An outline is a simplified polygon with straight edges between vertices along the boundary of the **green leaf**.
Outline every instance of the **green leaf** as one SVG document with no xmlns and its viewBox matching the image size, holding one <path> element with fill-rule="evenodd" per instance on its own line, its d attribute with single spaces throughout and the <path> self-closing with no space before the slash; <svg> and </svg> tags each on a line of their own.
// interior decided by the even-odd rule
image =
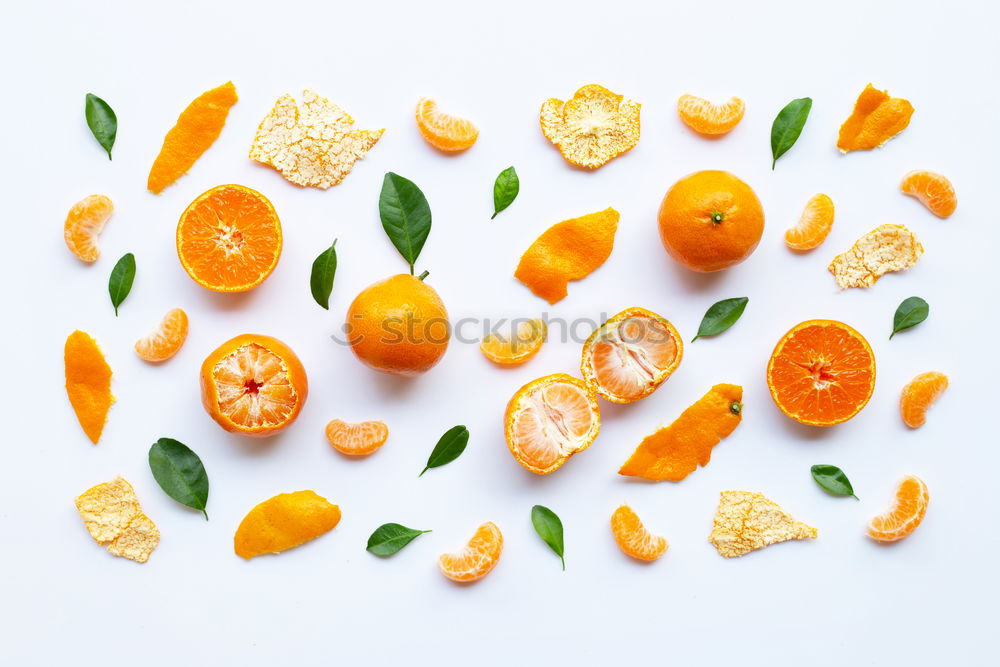
<svg viewBox="0 0 1000 667">
<path fill-rule="evenodd" d="M 386 523 L 377 528 L 368 539 L 366 550 L 378 556 L 389 556 L 395 554 L 420 535 L 431 532 L 430 530 L 418 530 L 409 528 L 396 523 Z"/>
<path fill-rule="evenodd" d="M 310 286 L 313 298 L 323 308 L 329 310 L 329 298 L 332 291 L 337 265 L 336 238 L 330 247 L 325 250 L 314 260 L 311 271 Z"/>
<path fill-rule="evenodd" d="M 112 156 L 112 149 L 115 142 L 117 130 L 117 118 L 115 113 L 104 100 L 88 92 L 85 101 L 85 116 L 87 124 L 96 140 L 106 151 L 110 160 Z"/>
<path fill-rule="evenodd" d="M 379 214 L 384 229 L 393 244 L 410 266 L 410 274 L 414 274 L 414 265 L 430 232 L 432 219 L 429 205 L 423 193 L 413 182 L 390 171 L 385 175 L 379 199 Z"/>
<path fill-rule="evenodd" d="M 429 457 L 425 467 L 418 476 L 422 476 L 428 469 L 435 468 L 445 465 L 455 460 L 465 451 L 469 438 L 469 431 L 465 425 L 459 425 L 450 429 L 442 435 Z"/>
<path fill-rule="evenodd" d="M 898 332 L 912 327 L 924 321 L 929 316 L 929 305 L 924 299 L 914 296 L 906 299 L 899 305 L 895 312 L 893 320 L 893 328 L 890 339 Z"/>
<path fill-rule="evenodd" d="M 532 506 L 531 518 L 534 529 L 544 542 L 560 557 L 563 571 L 565 568 L 563 525 L 558 516 L 549 508 L 539 505 Z"/>
<path fill-rule="evenodd" d="M 151 447 L 148 454 L 149 466 L 156 481 L 167 495 L 184 505 L 203 512 L 207 521 L 208 516 L 205 510 L 209 491 L 209 483 L 206 471 L 198 455 L 185 445 L 171 438 L 160 438 Z"/>
<path fill-rule="evenodd" d="M 799 137 L 810 113 L 812 102 L 811 98 L 806 97 L 793 100 L 786 105 L 778 114 L 773 122 L 771 132 L 771 146 L 773 159 L 772 166 L 772 171 L 778 159 L 793 146 Z"/>
<path fill-rule="evenodd" d="M 117 262 L 110 275 L 108 287 L 111 300 L 115 310 L 115 315 L 117 316 L 119 307 L 129 294 L 132 287 L 136 271 L 136 263 L 133 253 L 126 253 Z"/>
<path fill-rule="evenodd" d="M 495 218 L 497 214 L 505 209 L 512 203 L 519 193 L 519 179 L 514 167 L 511 166 L 501 172 L 497 177 L 494 184 L 493 196 L 495 211 L 490 220 Z"/>
<path fill-rule="evenodd" d="M 818 485 L 831 494 L 839 496 L 850 496 L 858 499 L 849 480 L 843 471 L 836 466 L 825 464 L 819 464 L 811 466 L 811 475 Z"/>
<path fill-rule="evenodd" d="M 748 303 L 748 297 L 738 297 L 721 300 L 712 305 L 705 313 L 696 336 L 692 339 L 692 343 L 702 336 L 716 335 L 725 331 L 738 321 L 742 315 Z"/>
</svg>

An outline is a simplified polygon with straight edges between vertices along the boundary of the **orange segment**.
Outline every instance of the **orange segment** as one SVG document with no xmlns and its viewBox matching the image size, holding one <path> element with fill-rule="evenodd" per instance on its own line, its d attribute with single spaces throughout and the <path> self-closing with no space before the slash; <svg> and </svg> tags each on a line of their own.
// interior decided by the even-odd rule
<svg viewBox="0 0 1000 667">
<path fill-rule="evenodd" d="M 456 582 L 465 583 L 477 581 L 487 575 L 497 564 L 501 555 L 503 547 L 503 537 L 498 527 L 493 522 L 486 522 L 478 527 L 474 535 L 463 549 L 456 552 L 441 555 L 438 562 L 441 572 L 449 579 Z"/>
<path fill-rule="evenodd" d="M 767 366 L 767 381 L 772 398 L 784 414 L 804 424 L 819 426 L 830 426 L 850 420 L 867 404 L 873 393 L 876 374 L 875 358 L 870 345 L 860 333 L 844 323 L 831 320 L 809 320 L 795 326 L 778 341 Z"/>
<path fill-rule="evenodd" d="M 480 347 L 481 352 L 491 361 L 500 365 L 517 365 L 525 363 L 538 353 L 547 336 L 547 327 L 542 318 L 517 322 L 516 330 L 513 335 L 509 336 L 499 333 L 490 334 L 482 340 Z"/>
<path fill-rule="evenodd" d="M 166 313 L 155 330 L 135 343 L 136 354 L 142 359 L 149 362 L 163 362 L 176 354 L 185 342 L 188 334 L 188 317 L 184 310 L 175 308 Z"/>
<path fill-rule="evenodd" d="M 673 373 L 681 361 L 683 350 L 683 343 L 677 331 L 671 323 L 656 313 L 634 306 L 614 316 L 593 332 L 584 345 L 581 366 L 583 378 L 591 389 L 607 400 L 616 403 L 631 403 L 650 395 Z"/>
<path fill-rule="evenodd" d="M 929 408 L 944 392 L 947 388 L 949 383 L 947 376 L 942 373 L 933 371 L 918 375 L 902 389 L 900 403 L 901 415 L 904 422 L 909 428 L 918 428 L 926 423 L 926 414 Z"/>
<path fill-rule="evenodd" d="M 742 420 L 742 387 L 729 384 L 721 384 L 715 386 L 699 400 L 682 412 L 678 418 L 668 426 L 661 428 L 643 440 L 618 472 L 622 475 L 639 477 L 653 481 L 681 481 L 700 466 L 708 465 L 713 447 L 735 430 Z"/>
<path fill-rule="evenodd" d="M 309 489 L 290 493 L 279 494 L 255 506 L 241 522 L 234 536 L 235 553 L 245 559 L 265 554 L 277 553 L 298 546 L 332 530 L 341 520 L 341 509 Z"/>
<path fill-rule="evenodd" d="M 179 258 L 184 269 L 193 280 L 207 289 L 219 292 L 242 292 L 257 286 L 272 272 L 278 261 L 282 247 L 282 235 L 280 221 L 270 201 L 260 193 L 241 185 L 221 185 L 208 190 L 193 201 L 182 214 L 177 227 L 176 239 Z"/>
<path fill-rule="evenodd" d="M 906 174 L 901 181 L 900 187 L 902 192 L 917 199 L 929 210 L 939 218 L 947 218 L 953 214 L 957 207 L 957 198 L 955 190 L 950 181 L 944 176 L 935 172 L 915 170 Z"/>
<path fill-rule="evenodd" d="M 67 215 L 64 225 L 64 239 L 68 248 L 76 257 L 85 262 L 92 263 L 98 259 L 100 252 L 95 242 L 114 210 L 113 202 L 105 195 L 90 195 L 79 201 L 72 207 Z"/>
<path fill-rule="evenodd" d="M 686 125 L 699 134 L 710 136 L 719 136 L 728 133 L 742 120 L 745 110 L 745 103 L 739 97 L 732 97 L 726 103 L 716 104 L 706 99 L 688 94 L 679 97 L 677 107 L 679 116 Z"/>
<path fill-rule="evenodd" d="M 194 100 L 180 115 L 174 127 L 168 131 L 160 151 L 152 166 L 148 177 L 147 188 L 157 194 L 188 172 L 197 160 L 218 138 L 226 121 L 229 110 L 237 101 L 236 89 L 232 82 L 228 82 L 204 93 Z"/>
<path fill-rule="evenodd" d="M 876 90 L 870 82 L 857 99 L 852 113 L 840 128 L 837 146 L 842 152 L 857 150 L 869 150 L 880 147 L 905 129 L 908 125 L 914 109 L 908 100 L 897 98 L 891 98 L 886 91 Z"/>
<path fill-rule="evenodd" d="M 669 547 L 669 543 L 664 537 L 655 535 L 648 531 L 634 511 L 628 505 L 622 505 L 614 511 L 611 520 L 611 528 L 616 542 L 624 553 L 634 558 L 645 561 L 654 561 L 661 557 Z"/>
<path fill-rule="evenodd" d="M 114 398 L 111 392 L 111 382 L 112 372 L 95 340 L 87 333 L 77 330 L 67 338 L 64 349 L 65 383 L 68 398 L 82 428 L 93 444 L 98 443 Z"/>
<path fill-rule="evenodd" d="M 897 487 L 893 505 L 887 513 L 873 518 L 869 524 L 867 531 L 868 536 L 879 542 L 894 542 L 909 536 L 920 524 L 925 516 L 929 500 L 929 494 L 926 484 L 916 476 L 908 475 L 901 480 Z"/>
<path fill-rule="evenodd" d="M 533 293 L 553 304 L 567 296 L 567 282 L 584 278 L 603 264 L 611 254 L 620 215 L 615 209 L 609 208 L 603 211 L 565 220 L 554 225 L 537 238 L 522 256 L 514 276 L 531 289 Z"/>
<path fill-rule="evenodd" d="M 358 423 L 349 423 L 335 418 L 327 424 L 325 431 L 327 439 L 332 447 L 343 454 L 351 456 L 361 456 L 371 454 L 384 445 L 388 437 L 388 429 L 385 423 L 378 421 L 366 421 Z"/>
<path fill-rule="evenodd" d="M 425 140 L 436 149 L 446 152 L 459 152 L 468 149 L 476 142 L 479 132 L 478 128 L 468 120 L 463 119 L 440 112 L 435 101 L 429 98 L 421 98 L 418 102 L 415 115 L 418 128 Z"/>
<path fill-rule="evenodd" d="M 600 414 L 596 397 L 583 381 L 562 373 L 544 377 L 530 382 L 517 391 L 508 404 L 505 415 L 505 434 L 508 446 L 515 459 L 529 471 L 539 474 L 548 474 L 561 467 L 570 456 L 586 449 L 596 438 L 600 429 Z"/>
<path fill-rule="evenodd" d="M 802 251 L 814 249 L 824 242 L 831 230 L 834 219 L 834 205 L 830 197 L 825 194 L 816 194 L 809 200 L 797 224 L 785 231 L 785 241 L 787 246 L 793 250 Z"/>
</svg>

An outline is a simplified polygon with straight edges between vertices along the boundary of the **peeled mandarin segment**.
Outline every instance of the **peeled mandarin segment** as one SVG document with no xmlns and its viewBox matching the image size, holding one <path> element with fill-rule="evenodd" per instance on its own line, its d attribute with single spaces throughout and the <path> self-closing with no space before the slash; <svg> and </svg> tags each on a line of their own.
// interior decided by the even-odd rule
<svg viewBox="0 0 1000 667">
<path fill-rule="evenodd" d="M 236 554 L 245 559 L 265 554 L 278 553 L 305 543 L 331 530 L 339 523 L 341 516 L 340 508 L 310 490 L 277 495 L 255 506 L 241 522 L 234 536 L 234 547 Z"/>
<path fill-rule="evenodd" d="M 947 376 L 942 373 L 933 371 L 918 375 L 902 389 L 900 403 L 901 415 L 904 422 L 910 428 L 918 428 L 924 425 L 926 421 L 926 414 L 929 408 L 944 392 L 949 384 Z"/>
<path fill-rule="evenodd" d="M 796 520 L 779 506 L 760 493 L 734 490 L 722 492 L 709 540 L 724 558 L 738 557 L 776 543 L 793 540 L 815 539 L 818 533 L 816 529 Z"/>
<path fill-rule="evenodd" d="M 825 194 L 816 194 L 809 200 L 797 224 L 785 231 L 785 241 L 787 246 L 793 250 L 802 251 L 814 249 L 824 242 L 831 230 L 834 220 L 834 205 L 830 197 Z"/>
<path fill-rule="evenodd" d="M 479 132 L 478 128 L 468 120 L 463 119 L 440 112 L 435 101 L 428 98 L 422 98 L 417 104 L 415 116 L 418 128 L 425 140 L 436 149 L 446 152 L 459 152 L 468 149 L 476 142 Z"/>
<path fill-rule="evenodd" d="M 849 118 L 841 125 L 837 146 L 843 152 L 858 150 L 869 150 L 880 147 L 905 129 L 908 125 L 914 109 L 908 100 L 897 98 L 891 98 L 886 91 L 878 91 L 870 82 L 858 98 L 853 111 Z"/>
<path fill-rule="evenodd" d="M 682 121 L 689 127 L 697 133 L 708 136 L 718 136 L 726 134 L 734 128 L 743 118 L 745 110 L 745 104 L 739 97 L 733 97 L 725 103 L 717 104 L 705 99 L 693 95 L 685 94 L 678 99 L 678 113 Z"/>
<path fill-rule="evenodd" d="M 844 323 L 831 320 L 809 320 L 794 327 L 780 339 L 771 356 L 767 370 L 767 381 L 772 398 L 780 410 L 787 416 L 803 424 L 818 426 L 830 426 L 850 420 L 867 404 L 874 390 L 876 371 L 874 354 L 866 339 L 858 332 Z"/>
<path fill-rule="evenodd" d="M 241 292 L 254 288 L 270 275 L 277 264 L 282 248 L 282 234 L 280 221 L 270 201 L 260 193 L 241 185 L 221 185 L 207 191 L 194 200 L 183 213 L 178 224 L 176 236 L 178 255 L 184 269 L 193 280 L 205 288 L 218 292 Z"/>
<path fill-rule="evenodd" d="M 484 356 L 491 361 L 500 365 L 517 365 L 525 363 L 538 353 L 547 336 L 547 328 L 545 322 L 539 318 L 532 320 L 519 322 L 513 336 L 508 336 L 498 333 L 489 335 L 481 341 L 480 349 Z"/>
<path fill-rule="evenodd" d="M 135 344 L 136 354 L 145 361 L 155 363 L 164 361 L 175 355 L 180 349 L 186 340 L 188 333 L 188 318 L 184 310 L 176 308 L 167 312 L 155 330 L 149 335 L 138 340 Z"/>
<path fill-rule="evenodd" d="M 486 576 L 497 564 L 501 555 L 503 547 L 503 537 L 498 527 L 493 522 L 486 522 L 479 527 L 472 538 L 464 548 L 457 552 L 444 554 L 439 557 L 439 567 L 444 576 L 453 581 L 461 583 L 474 582 Z"/>
<path fill-rule="evenodd" d="M 928 171 L 915 170 L 908 173 L 903 177 L 900 186 L 902 192 L 913 197 L 919 201 L 936 216 L 943 219 L 951 216 L 957 208 L 957 198 L 955 190 L 950 181 L 943 175 Z"/>
<path fill-rule="evenodd" d="M 96 241 L 98 236 L 113 213 L 114 207 L 112 201 L 104 195 L 90 195 L 79 201 L 70 209 L 64 224 L 64 239 L 68 248 L 76 257 L 85 262 L 92 263 L 96 261 L 100 254 Z"/>
<path fill-rule="evenodd" d="M 145 515 L 131 485 L 122 478 L 118 477 L 112 481 L 92 487 L 75 499 L 75 504 L 87 530 L 96 541 L 106 547 L 109 553 L 144 564 L 158 545 L 160 534 L 154 522 Z"/>
<path fill-rule="evenodd" d="M 208 91 L 199 96 L 182 112 L 173 128 L 167 133 L 160 152 L 155 160 L 148 177 L 147 188 L 157 194 L 188 172 L 197 160 L 218 138 L 225 124 L 229 110 L 238 100 L 235 87 L 231 81 Z"/>
<path fill-rule="evenodd" d="M 548 474 L 561 467 L 570 456 L 587 448 L 596 438 L 600 429 L 600 414 L 596 397 L 583 381 L 565 374 L 555 374 L 532 381 L 517 391 L 508 404 L 505 416 L 505 434 L 508 446 L 516 461 L 535 474 Z"/>
<path fill-rule="evenodd" d="M 559 149 L 563 157 L 570 163 L 584 168 L 595 169 L 631 149 L 637 144 L 640 134 L 640 104 L 613 93 L 600 85 L 592 84 L 580 88 L 568 102 L 550 97 L 541 107 L 540 122 L 544 136 Z"/>
<path fill-rule="evenodd" d="M 903 225 L 883 224 L 857 240 L 848 251 L 836 256 L 828 267 L 841 289 L 860 287 L 865 288 L 872 286 L 886 273 L 906 270 L 914 265 L 925 250 L 916 235 Z"/>
<path fill-rule="evenodd" d="M 604 263 L 611 254 L 620 215 L 614 208 L 563 221 L 552 226 L 534 241 L 521 257 L 514 276 L 539 296 L 554 304 L 566 296 L 568 282 L 586 277 Z"/>
<path fill-rule="evenodd" d="M 593 332 L 584 345 L 581 364 L 581 372 L 586 383 L 599 395 L 609 401 L 619 403 L 630 403 L 650 395 L 670 376 L 680 363 L 683 352 L 683 343 L 678 332 L 670 322 L 655 313 L 642 308 L 630 308 L 614 316 Z"/>
<path fill-rule="evenodd" d="M 613 514 L 611 521 L 611 528 L 616 542 L 623 552 L 629 556 L 644 561 L 654 561 L 661 557 L 669 547 L 669 543 L 665 538 L 650 533 L 644 526 L 639 518 L 629 506 L 621 505 Z"/>
<path fill-rule="evenodd" d="M 926 484 L 918 477 L 910 475 L 903 478 L 897 487 L 893 505 L 887 513 L 873 518 L 869 524 L 867 532 L 868 536 L 879 542 L 894 542 L 909 536 L 920 524 L 925 516 L 929 500 L 929 494 Z"/>
<path fill-rule="evenodd" d="M 735 430 L 742 420 L 742 386 L 721 384 L 715 386 L 704 396 L 688 408 L 671 424 L 658 430 L 643 440 L 618 472 L 622 475 L 639 477 L 653 481 L 681 481 L 697 468 L 708 464 L 713 447 Z"/>
<path fill-rule="evenodd" d="M 366 421 L 358 423 L 348 423 L 338 419 L 333 419 L 327 425 L 325 431 L 328 441 L 333 448 L 346 455 L 355 456 L 369 455 L 379 449 L 386 441 L 388 437 L 388 428 L 382 421 Z"/>
<path fill-rule="evenodd" d="M 67 395 L 82 428 L 93 444 L 98 443 L 114 398 L 111 392 L 111 382 L 112 372 L 95 340 L 84 332 L 76 330 L 67 338 L 64 349 L 65 375 Z"/>
</svg>

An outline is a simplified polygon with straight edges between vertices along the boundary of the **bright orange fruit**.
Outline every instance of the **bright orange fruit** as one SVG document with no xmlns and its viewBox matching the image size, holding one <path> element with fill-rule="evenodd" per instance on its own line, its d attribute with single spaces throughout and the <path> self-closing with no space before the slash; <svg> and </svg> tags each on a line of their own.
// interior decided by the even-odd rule
<svg viewBox="0 0 1000 667">
<path fill-rule="evenodd" d="M 112 214 L 114 209 L 112 201 L 104 195 L 90 195 L 79 201 L 70 209 L 64 224 L 64 239 L 68 248 L 78 258 L 85 262 L 92 263 L 98 259 L 100 253 L 96 243 L 97 238 Z"/>
<path fill-rule="evenodd" d="M 388 429 L 385 423 L 378 421 L 366 421 L 358 423 L 349 423 L 335 418 L 327 424 L 325 431 L 328 441 L 333 448 L 346 455 L 353 456 L 369 455 L 384 445 L 388 437 Z"/>
<path fill-rule="evenodd" d="M 901 394 L 900 405 L 902 419 L 909 428 L 917 428 L 924 425 L 926 421 L 926 414 L 929 408 L 944 392 L 947 388 L 949 383 L 947 376 L 939 372 L 933 371 L 918 375 L 904 387 Z"/>
<path fill-rule="evenodd" d="M 622 505 L 614 511 L 611 520 L 611 528 L 616 542 L 624 553 L 634 558 L 645 561 L 654 561 L 661 557 L 669 547 L 669 543 L 664 537 L 655 535 L 648 531 L 634 511 L 627 505 Z"/>
<path fill-rule="evenodd" d="M 880 147 L 905 129 L 908 125 L 914 109 L 908 100 L 897 98 L 891 98 L 886 91 L 876 90 L 870 82 L 857 99 L 852 113 L 841 126 L 837 143 L 837 147 L 843 152 L 858 150 L 869 150 Z"/>
<path fill-rule="evenodd" d="M 586 449 L 596 438 L 600 429 L 600 413 L 596 396 L 584 382 L 566 374 L 559 373 L 540 378 L 528 383 L 518 390 L 508 403 L 504 419 L 506 440 L 512 455 L 523 467 L 537 474 L 548 474 L 561 467 L 570 456 Z"/>
<path fill-rule="evenodd" d="M 683 343 L 678 332 L 670 322 L 655 313 L 639 307 L 633 307 L 619 313 L 603 324 L 590 335 L 583 348 L 581 373 L 588 386 L 606 400 L 617 403 L 630 403 L 647 397 L 668 378 L 680 364 L 683 352 Z"/>
<path fill-rule="evenodd" d="M 66 339 L 64 350 L 65 384 L 68 397 L 82 429 L 94 445 L 98 443 L 114 398 L 111 392 L 111 382 L 112 372 L 95 340 L 87 333 L 77 330 Z"/>
<path fill-rule="evenodd" d="M 477 581 L 487 575 L 497 564 L 501 555 L 503 547 L 503 537 L 498 527 L 493 522 L 486 522 L 478 527 L 474 535 L 464 548 L 456 552 L 441 555 L 438 562 L 441 572 L 449 579 L 456 582 L 465 583 Z"/>
<path fill-rule="evenodd" d="M 810 198 L 797 224 L 785 231 L 785 241 L 787 246 L 793 250 L 802 251 L 814 249 L 824 242 L 831 230 L 834 220 L 834 205 L 830 197 L 825 194 L 818 194 Z"/>
<path fill-rule="evenodd" d="M 879 542 L 895 542 L 908 536 L 919 526 L 925 516 L 929 500 L 929 494 L 926 484 L 916 476 L 908 475 L 901 480 L 897 487 L 893 505 L 887 513 L 873 518 L 869 524 L 867 531 L 868 536 Z"/>
<path fill-rule="evenodd" d="M 418 102 L 415 115 L 418 128 L 425 140 L 436 149 L 446 152 L 459 152 L 468 149 L 476 142 L 479 132 L 478 128 L 469 121 L 446 114 L 438 110 L 436 102 L 429 98 L 421 98 Z"/>
<path fill-rule="evenodd" d="M 953 214 L 957 207 L 957 198 L 955 190 L 950 181 L 943 175 L 929 171 L 915 170 L 909 172 L 903 177 L 900 186 L 902 192 L 917 199 L 936 216 L 940 218 L 947 218 Z"/>
<path fill-rule="evenodd" d="M 174 356 L 185 342 L 188 334 L 188 317 L 184 310 L 177 307 L 167 312 L 155 330 L 135 343 L 136 354 L 142 359 L 149 362 L 162 362 Z"/>
<path fill-rule="evenodd" d="M 512 336 L 507 336 L 500 333 L 491 334 L 484 338 L 480 345 L 481 352 L 491 361 L 500 365 L 519 365 L 525 363 L 538 353 L 547 337 L 547 328 L 545 322 L 541 319 L 519 321 Z"/>
<path fill-rule="evenodd" d="M 841 322 L 830 320 L 809 320 L 795 326 L 779 340 L 771 356 L 767 369 L 767 381 L 772 398 L 784 414 L 804 424 L 819 426 L 830 426 L 850 420 L 867 404 L 873 393 L 876 374 L 875 357 L 866 339 L 853 328 Z"/>
<path fill-rule="evenodd" d="M 728 133 L 742 120 L 745 110 L 744 101 L 737 97 L 732 97 L 727 102 L 718 104 L 697 96 L 686 94 L 678 98 L 678 113 L 683 122 L 697 133 L 708 136 L 719 136 Z"/>
<path fill-rule="evenodd" d="M 245 559 L 265 554 L 278 553 L 305 543 L 333 529 L 341 519 L 341 509 L 309 489 L 290 493 L 279 494 L 255 506 L 241 522 L 234 536 L 235 553 Z"/>
</svg>

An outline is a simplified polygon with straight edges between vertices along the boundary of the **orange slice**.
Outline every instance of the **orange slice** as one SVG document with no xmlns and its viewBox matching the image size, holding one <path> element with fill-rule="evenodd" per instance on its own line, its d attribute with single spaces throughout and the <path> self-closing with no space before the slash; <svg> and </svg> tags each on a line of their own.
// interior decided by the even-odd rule
<svg viewBox="0 0 1000 667">
<path fill-rule="evenodd" d="M 87 333 L 77 330 L 67 338 L 64 349 L 65 384 L 68 397 L 82 429 L 94 445 L 98 443 L 114 398 L 111 392 L 111 382 L 112 372 L 95 340 Z"/>
<path fill-rule="evenodd" d="M 648 531 L 633 510 L 628 505 L 622 505 L 614 511 L 611 520 L 611 528 L 616 542 L 624 553 L 634 558 L 645 561 L 654 561 L 661 557 L 669 547 L 669 543 L 664 537 L 655 535 Z"/>
<path fill-rule="evenodd" d="M 206 358 L 201 367 L 201 391 L 203 405 L 211 417 L 226 431 L 256 437 L 268 436 L 283 430 L 297 418 L 308 395 L 308 384 L 305 371 L 299 359 L 287 345 L 272 337 L 256 334 L 243 334 L 223 343 Z"/>
<path fill-rule="evenodd" d="M 901 480 L 896 489 L 894 503 L 888 512 L 872 519 L 867 530 L 868 537 L 880 542 L 894 542 L 909 536 L 920 524 L 925 516 L 929 500 L 929 494 L 926 484 L 916 476 L 908 475 Z"/>
<path fill-rule="evenodd" d="M 468 120 L 463 119 L 440 112 L 435 101 L 429 98 L 421 98 L 418 102 L 415 115 L 418 128 L 425 140 L 436 149 L 446 152 L 459 152 L 470 148 L 477 140 L 479 133 L 478 128 Z"/>
<path fill-rule="evenodd" d="M 186 340 L 188 333 L 188 317 L 184 310 L 177 307 L 167 312 L 155 330 L 135 343 L 136 354 L 142 359 L 149 362 L 162 362 L 174 356 L 180 349 Z"/>
<path fill-rule="evenodd" d="M 100 252 L 95 242 L 114 210 L 113 202 L 105 195 L 90 195 L 79 201 L 72 207 L 67 215 L 64 225 L 64 239 L 68 248 L 76 257 L 85 262 L 92 263 L 98 259 Z"/>
<path fill-rule="evenodd" d="M 491 361 L 500 365 L 519 365 L 525 363 L 538 353 L 547 337 L 547 328 L 543 319 L 521 320 L 516 323 L 516 330 L 512 336 L 496 333 L 491 334 L 482 340 L 480 347 L 481 352 Z"/>
<path fill-rule="evenodd" d="M 449 579 L 456 582 L 465 583 L 477 581 L 487 575 L 497 564 L 501 555 L 503 547 L 503 537 L 498 527 L 493 522 L 486 522 L 478 527 L 474 535 L 464 548 L 456 552 L 441 555 L 438 562 L 441 572 Z"/>
<path fill-rule="evenodd" d="M 942 373 L 933 371 L 918 375 L 904 387 L 901 394 L 900 405 L 902 419 L 907 426 L 914 429 L 923 426 L 926 421 L 926 414 L 929 408 L 944 392 L 947 388 L 949 383 L 947 376 Z"/>
<path fill-rule="evenodd" d="M 939 218 L 947 218 L 953 214 L 957 207 L 957 198 L 955 190 L 950 181 L 944 176 L 935 172 L 915 170 L 906 174 L 901 181 L 900 186 L 902 192 L 917 199 L 929 210 Z"/>
<path fill-rule="evenodd" d="M 784 414 L 801 423 L 816 426 L 830 426 L 850 420 L 867 404 L 873 393 L 876 374 L 875 357 L 866 339 L 853 328 L 841 322 L 830 320 L 809 320 L 795 326 L 779 340 L 771 356 L 767 369 L 767 383 L 774 402 Z"/>
<path fill-rule="evenodd" d="M 160 151 L 153 164 L 148 177 L 147 188 L 157 194 L 188 172 L 197 160 L 214 142 L 220 135 L 227 118 L 229 110 L 237 101 L 236 87 L 230 81 L 199 96 L 181 113 L 175 125 L 168 131 Z"/>
<path fill-rule="evenodd" d="M 242 292 L 256 287 L 274 270 L 282 250 L 282 235 L 280 221 L 270 201 L 260 193 L 241 185 L 219 185 L 207 191 L 195 199 L 182 214 L 177 227 L 176 239 L 179 258 L 184 269 L 194 281 L 206 288 L 218 292 Z"/>
<path fill-rule="evenodd" d="M 716 104 L 706 99 L 685 93 L 678 100 L 677 108 L 679 116 L 685 124 L 697 133 L 708 136 L 719 136 L 728 133 L 742 120 L 745 110 L 744 101 L 737 97 L 732 97 L 726 103 Z"/>
<path fill-rule="evenodd" d="M 824 242 L 831 230 L 834 220 L 834 205 L 830 197 L 825 194 L 818 194 L 809 199 L 797 224 L 785 231 L 785 241 L 787 246 L 793 250 L 802 251 L 814 249 Z"/>
<path fill-rule="evenodd" d="M 664 318 L 643 308 L 633 307 L 619 313 L 604 323 L 590 335 L 583 348 L 581 373 L 588 386 L 606 400 L 617 403 L 630 403 L 646 397 L 658 388 L 680 364 L 683 352 L 683 343 L 675 327 Z"/>
<path fill-rule="evenodd" d="M 378 421 L 366 421 L 358 423 L 350 423 L 337 419 L 329 421 L 325 429 L 326 436 L 331 446 L 338 451 L 348 456 L 359 456 L 368 455 L 374 452 L 384 445 L 388 437 L 388 429 L 385 423 Z"/>
<path fill-rule="evenodd" d="M 290 493 L 279 494 L 255 506 L 243 519 L 234 535 L 234 549 L 236 554 L 245 559 L 265 554 L 277 553 L 298 546 L 330 531 L 338 524 L 341 518 L 341 509 L 309 489 Z"/>
<path fill-rule="evenodd" d="M 869 150 L 880 147 L 904 130 L 908 125 L 914 109 L 908 100 L 897 98 L 891 98 L 886 91 L 876 90 L 870 82 L 857 99 L 851 116 L 841 125 L 837 146 L 844 153 L 856 150 Z"/>
<path fill-rule="evenodd" d="M 600 429 L 600 414 L 596 396 L 583 381 L 565 374 L 558 373 L 540 378 L 528 383 L 518 390 L 508 403 L 505 415 L 505 436 L 512 455 L 523 467 L 537 474 L 548 474 L 562 466 L 570 456 L 586 449 L 596 438 Z"/>
</svg>

